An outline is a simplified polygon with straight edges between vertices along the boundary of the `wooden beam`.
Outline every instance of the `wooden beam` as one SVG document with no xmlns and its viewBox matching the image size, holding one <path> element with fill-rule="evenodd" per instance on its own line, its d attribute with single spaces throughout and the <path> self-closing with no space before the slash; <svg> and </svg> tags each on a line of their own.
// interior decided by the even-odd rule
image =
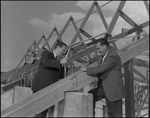
<svg viewBox="0 0 150 118">
<path fill-rule="evenodd" d="M 71 20 L 74 27 L 77 33 L 78 29 L 74 20 L 72 16 L 71 15 Z M 84 41 L 83 40 L 80 33 L 79 32 L 79 37 L 80 41 Z"/>
<path fill-rule="evenodd" d="M 108 27 L 107 32 L 108 30 L 108 34 L 112 34 L 111 33 L 118 19 L 119 15 L 118 11 L 123 9 L 124 5 L 125 5 L 126 1 L 120 1 L 120 3 L 111 21 L 109 26 Z"/>
<path fill-rule="evenodd" d="M 42 47 L 45 47 L 48 42 L 52 36 L 55 30 L 55 26 L 46 40 Z"/>
<path fill-rule="evenodd" d="M 59 33 L 56 27 L 54 28 L 56 29 L 54 29 L 56 33 L 56 34 L 59 38 Z M 58 41 L 56 40 L 53 45 L 51 50 L 53 50 L 57 42 Z M 61 41 L 63 40 L 60 38 L 57 40 Z"/>
<path fill-rule="evenodd" d="M 111 38 L 112 39 L 117 39 L 125 37 L 128 35 L 132 34 L 133 33 L 139 29 L 145 28 L 145 27 L 149 26 L 149 21 L 147 21 L 139 25 L 137 26 L 139 27 L 132 28 L 127 31 L 129 32 L 124 32 L 116 35 Z"/>
<path fill-rule="evenodd" d="M 46 44 L 48 47 L 50 51 L 51 49 L 51 48 L 49 44 L 47 43 Z M 44 35 L 44 40 L 46 43 L 46 37 Z"/>
<path fill-rule="evenodd" d="M 146 61 L 141 59 L 135 58 L 133 58 L 133 65 L 142 66 L 140 67 L 145 67 L 149 68 L 149 62 Z"/>
<path fill-rule="evenodd" d="M 131 60 L 127 62 L 124 64 L 124 70 L 125 84 L 126 93 L 125 102 L 125 113 L 126 115 L 124 116 L 129 117 L 135 117 L 135 106 L 134 102 L 135 104 L 134 97 L 134 89 L 133 74 L 133 60 Z"/>
<path fill-rule="evenodd" d="M 39 61 L 38 60 L 35 64 L 31 65 L 24 66 L 18 69 L 20 70 L 18 73 L 21 77 L 18 78 L 18 79 L 11 82 L 1 87 L 2 90 L 3 88 L 4 92 L 5 92 L 9 90 L 10 88 L 11 90 L 14 85 L 21 85 L 21 82 L 22 76 L 23 74 L 28 72 L 29 68 L 30 69 L 33 71 L 35 71 L 36 67 L 39 65 Z M 14 77 L 14 74 L 13 75 Z"/>
<path fill-rule="evenodd" d="M 16 71 L 16 74 L 18 74 L 18 71 L 21 70 L 22 67 L 19 68 L 20 65 L 27 54 L 29 52 L 25 52 L 27 53 L 23 56 L 22 60 L 21 60 L 16 68 L 7 72 L 6 73 L 1 75 L 1 81 L 5 81 L 5 78 L 6 80 L 9 75 L 11 77 L 12 75 L 13 77 Z M 34 39 L 34 41 L 28 49 L 29 51 L 33 45 L 36 41 Z"/>
<path fill-rule="evenodd" d="M 22 60 L 21 60 L 16 68 L 5 73 L 1 74 L 1 81 L 5 81 L 5 80 L 8 76 L 12 77 L 10 76 L 14 76 L 15 72 L 19 69 L 17 68 L 21 69 L 19 67 L 23 60 L 27 54 L 29 52 L 25 52 L 27 53 L 23 56 Z M 35 43 L 35 39 L 34 41 L 28 49 L 30 50 L 34 43 Z"/>
<path fill-rule="evenodd" d="M 69 25 L 71 21 L 71 17 L 70 17 L 61 31 L 61 33 L 59 34 L 57 39 L 55 40 L 60 40 L 62 36 L 66 30 Z"/>
<path fill-rule="evenodd" d="M 133 71 L 144 80 L 146 81 L 147 79 L 144 75 L 140 73 L 137 69 L 133 68 Z"/>
<path fill-rule="evenodd" d="M 122 11 L 120 10 L 118 10 L 119 13 L 122 18 L 132 26 L 137 28 L 138 26 L 131 18 Z M 142 31 L 142 29 L 139 29 L 139 31 Z"/>
<path fill-rule="evenodd" d="M 93 3 L 85 17 L 78 30 L 73 39 L 71 42 L 71 44 L 75 43 L 77 39 L 78 35 L 79 37 L 80 30 L 79 29 L 83 29 L 84 25 L 85 27 L 85 23 L 86 23 L 94 8 L 95 7 L 94 2 Z"/>
<path fill-rule="evenodd" d="M 24 59 L 27 54 L 28 54 L 28 50 L 25 55 L 24 55 L 22 59 L 19 63 L 16 68 L 18 68 Z M 35 42 L 35 40 L 34 40 L 30 47 L 27 49 L 30 50 Z"/>
<path fill-rule="evenodd" d="M 118 11 L 123 9 L 124 5 L 125 5 L 126 1 L 120 1 L 120 3 L 111 21 L 107 29 L 109 35 L 111 35 L 113 29 L 119 17 L 119 15 Z M 115 43 L 113 41 L 112 44 L 117 51 L 117 47 Z"/>
<path fill-rule="evenodd" d="M 94 1 L 94 3 L 96 7 L 100 17 L 101 17 L 101 19 L 106 30 L 107 30 L 108 26 L 103 14 L 100 7 L 99 6 L 97 1 Z"/>
<path fill-rule="evenodd" d="M 81 33 L 88 38 L 93 37 L 91 35 L 82 29 L 80 29 Z M 98 57 L 97 50 L 95 50 L 95 54 L 97 58 Z M 86 45 L 89 46 L 91 44 L 89 43 Z M 93 38 L 93 42 L 95 39 L 96 38 Z M 88 57 L 90 57 L 89 55 Z M 91 43 L 92 43 L 92 42 L 91 41 Z M 94 45 L 95 45 L 95 44 L 94 43 Z"/>
<path fill-rule="evenodd" d="M 145 1 L 143 0 L 144 3 L 147 11 L 149 15 L 149 5 L 148 1 Z"/>
<path fill-rule="evenodd" d="M 36 49 L 41 50 L 39 49 L 39 45 L 42 41 L 42 39 L 46 36 L 43 35 L 36 45 L 33 50 L 33 53 Z M 30 52 L 29 59 L 28 57 L 27 62 L 32 55 Z M 39 52 L 38 53 L 39 55 Z"/>
<path fill-rule="evenodd" d="M 140 54 L 145 51 L 149 49 L 149 35 L 137 41 L 132 44 L 131 43 L 131 47 L 129 47 L 130 45 L 125 47 L 125 49 L 124 47 L 120 53 L 121 59 L 122 59 L 122 63 L 127 62 L 127 60 L 129 60 Z M 127 48 L 128 47 L 130 48 Z"/>
</svg>

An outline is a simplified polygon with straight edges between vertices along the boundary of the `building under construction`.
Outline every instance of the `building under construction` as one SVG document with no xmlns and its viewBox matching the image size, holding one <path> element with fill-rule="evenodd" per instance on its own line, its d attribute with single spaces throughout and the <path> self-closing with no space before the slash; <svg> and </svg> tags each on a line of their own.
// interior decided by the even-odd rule
<svg viewBox="0 0 150 118">
<path fill-rule="evenodd" d="M 58 31 L 55 26 L 47 38 L 43 35 L 38 42 L 34 41 L 28 49 L 22 59 L 14 69 L 4 73 L 1 73 L 1 117 L 33 117 L 46 109 L 47 109 L 54 105 L 54 112 L 53 117 L 57 117 L 59 116 L 63 117 L 67 116 L 74 117 L 93 117 L 92 106 L 92 98 L 87 92 L 96 85 L 94 84 L 98 78 L 89 76 L 85 73 L 80 70 L 80 65 L 84 63 L 93 62 L 88 66 L 93 66 L 97 64 L 96 60 L 98 57 L 95 40 L 100 38 L 107 37 L 109 42 L 117 51 L 121 59 L 122 63 L 122 70 L 124 83 L 127 94 L 123 100 L 122 105 L 123 109 L 122 114 L 123 117 L 149 117 L 149 34 L 143 29 L 149 26 L 149 20 L 141 24 L 135 23 L 135 19 L 131 19 L 123 10 L 126 1 L 121 1 L 118 6 L 114 15 L 109 25 L 106 21 L 104 15 L 102 11 L 102 7 L 109 4 L 114 1 L 110 1 L 103 5 L 99 6 L 98 2 L 94 1 L 91 6 L 84 18 L 78 21 L 74 21 L 73 15 L 72 17 L 71 15 L 61 31 Z M 70 69 L 68 73 L 65 73 L 65 78 L 60 80 L 49 86 L 39 91 L 35 94 L 33 94 L 31 89 L 32 85 L 32 81 L 37 71 L 39 66 L 39 62 L 42 51 L 41 45 L 49 50 L 53 50 L 56 44 L 57 40 L 63 41 L 62 37 L 68 27 L 72 26 L 75 30 L 75 35 L 71 41 L 69 47 L 73 49 L 76 53 L 71 56 L 65 66 L 70 65 Z M 96 36 L 93 36 L 83 29 L 90 16 L 95 13 L 96 11 L 101 19 L 106 31 Z M 107 108 L 105 100 L 102 99 L 96 103 L 95 114 L 96 117 L 108 117 Z M 116 35 L 112 35 L 113 30 L 116 24 L 119 17 L 120 17 L 133 27 L 129 29 L 122 28 L 122 31 Z M 130 40 L 131 41 L 120 47 L 118 47 L 116 42 L 123 40 Z M 143 1 L 146 10 L 145 11 L 149 17 L 149 1 Z M 52 47 L 49 44 L 49 42 L 53 36 L 57 36 L 54 43 Z M 76 23 L 81 22 L 80 26 L 78 28 Z M 141 72 L 140 69 L 146 73 L 144 76 Z M 47 116 L 48 118 L 50 115 L 50 109 Z M 74 62 L 76 64 L 73 66 Z"/>
</svg>

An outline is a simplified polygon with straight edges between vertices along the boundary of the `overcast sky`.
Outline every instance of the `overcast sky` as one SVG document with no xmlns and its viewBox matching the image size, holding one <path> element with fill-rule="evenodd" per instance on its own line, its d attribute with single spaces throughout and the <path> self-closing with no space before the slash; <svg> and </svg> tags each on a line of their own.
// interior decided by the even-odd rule
<svg viewBox="0 0 150 118">
<path fill-rule="evenodd" d="M 62 29 L 70 16 L 72 15 L 75 21 L 77 21 L 85 16 L 91 6 L 92 2 L 84 1 L 1 1 L 1 71 L 8 71 L 16 67 L 34 40 L 39 41 L 43 34 L 48 37 L 50 33 L 55 26 L 57 27 L 58 31 Z M 148 14 L 142 1 L 138 1 L 132 2 L 133 1 L 128 1 L 123 9 L 124 12 L 130 17 L 138 24 L 142 23 L 149 20 Z M 93 36 L 97 35 L 105 31 L 105 29 L 99 16 L 97 12 L 91 16 L 83 29 Z M 102 10 L 107 23 L 109 24 L 112 18 L 119 3 L 120 2 L 112 2 L 108 5 L 103 7 Z M 132 27 L 121 18 L 119 18 L 113 32 L 112 31 L 113 35 L 117 34 L 121 32 L 121 28 L 130 28 Z M 65 43 L 69 44 L 75 34 L 75 29 L 71 25 L 64 34 L 62 38 Z M 51 46 L 57 37 L 55 36 L 48 42 Z M 108 1 L 98 1 L 100 6 Z M 77 27 L 79 27 L 82 21 L 77 24 Z M 144 29 L 149 32 L 148 28 Z"/>
</svg>

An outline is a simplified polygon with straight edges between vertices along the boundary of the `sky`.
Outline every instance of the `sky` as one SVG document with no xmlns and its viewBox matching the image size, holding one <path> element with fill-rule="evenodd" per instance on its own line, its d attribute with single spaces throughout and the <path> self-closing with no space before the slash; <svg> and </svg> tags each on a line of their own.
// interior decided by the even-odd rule
<svg viewBox="0 0 150 118">
<path fill-rule="evenodd" d="M 8 71 L 16 67 L 21 60 L 32 43 L 35 39 L 37 43 L 44 34 L 47 38 L 55 26 L 58 31 L 62 30 L 71 14 L 75 22 L 86 16 L 87 13 L 93 2 L 91 1 L 1 1 L 1 71 Z M 123 9 L 123 11 L 138 24 L 144 23 L 149 20 L 149 16 L 144 5 L 143 1 L 127 1 Z M 86 24 L 83 29 L 89 33 L 90 35 L 95 36 L 102 33 L 106 31 L 100 17 L 97 12 L 90 16 Z M 114 1 L 101 8 L 104 15 L 106 22 L 109 24 L 116 10 L 116 9 L 120 2 L 118 1 Z M 62 39 L 67 45 L 70 43 L 76 32 L 73 26 L 69 26 L 65 32 L 62 37 Z M 132 27 L 125 21 L 120 17 L 117 22 L 113 31 L 112 36 L 121 32 L 121 28 L 128 28 L 128 29 Z M 56 35 L 51 38 L 49 43 L 51 47 L 56 39 L 58 39 Z M 99 6 L 104 4 L 108 1 L 98 1 Z M 78 28 L 83 20 L 76 24 Z M 144 29 L 148 34 L 149 30 L 149 27 Z M 125 42 L 121 41 L 116 45 L 121 45 Z"/>
</svg>

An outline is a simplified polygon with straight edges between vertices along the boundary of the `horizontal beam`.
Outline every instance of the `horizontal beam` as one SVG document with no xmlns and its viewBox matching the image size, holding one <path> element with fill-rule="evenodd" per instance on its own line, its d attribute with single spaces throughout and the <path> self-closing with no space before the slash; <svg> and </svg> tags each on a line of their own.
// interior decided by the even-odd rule
<svg viewBox="0 0 150 118">
<path fill-rule="evenodd" d="M 135 58 L 133 60 L 133 65 L 144 67 L 150 68 L 149 67 L 149 63 L 146 61 L 141 59 Z"/>
<path fill-rule="evenodd" d="M 149 26 L 149 21 L 148 21 L 146 22 L 145 22 L 141 24 L 136 27 L 130 29 L 126 32 L 121 33 L 116 35 L 110 38 L 115 39 L 122 38 L 127 36 L 137 31 L 138 30 Z"/>
<path fill-rule="evenodd" d="M 132 45 L 131 43 L 131 48 L 129 44 L 127 47 L 126 47 L 121 50 L 123 51 L 119 53 L 120 57 L 122 61 L 122 64 L 126 62 L 140 54 L 145 51 L 149 49 L 149 35 L 137 41 L 135 41 Z"/>
</svg>

